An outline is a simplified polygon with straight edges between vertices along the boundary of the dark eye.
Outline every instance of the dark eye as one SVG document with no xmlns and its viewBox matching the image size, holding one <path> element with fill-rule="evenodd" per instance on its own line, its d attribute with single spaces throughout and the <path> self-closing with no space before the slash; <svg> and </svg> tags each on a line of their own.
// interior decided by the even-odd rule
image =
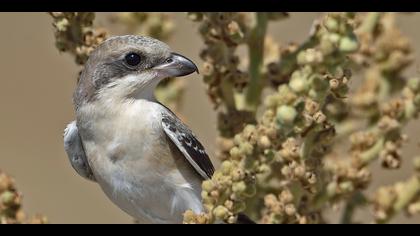
<svg viewBox="0 0 420 236">
<path fill-rule="evenodd" d="M 141 59 L 139 55 L 135 53 L 130 53 L 126 55 L 125 58 L 126 63 L 131 66 L 137 66 L 141 61 Z"/>
</svg>

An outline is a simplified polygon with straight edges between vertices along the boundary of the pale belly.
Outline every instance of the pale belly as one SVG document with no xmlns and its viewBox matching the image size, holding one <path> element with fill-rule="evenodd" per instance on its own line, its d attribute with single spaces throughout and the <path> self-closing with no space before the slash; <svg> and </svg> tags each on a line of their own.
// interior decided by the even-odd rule
<svg viewBox="0 0 420 236">
<path fill-rule="evenodd" d="M 181 223 L 185 211 L 190 209 L 197 213 L 202 212 L 202 208 L 200 196 L 201 188 L 201 180 L 186 162 L 184 158 L 174 155 L 174 151 L 169 144 L 160 126 L 160 117 L 145 117 L 144 114 L 154 114 L 152 113 L 136 113 L 130 110 L 130 113 L 120 113 L 112 119 L 102 119 L 95 121 L 91 121 L 88 127 L 89 131 L 81 129 L 81 134 L 84 141 L 85 151 L 90 165 L 97 181 L 105 193 L 114 203 L 131 216 L 143 223 Z M 141 119 L 147 119 L 154 122 L 141 122 Z"/>
</svg>

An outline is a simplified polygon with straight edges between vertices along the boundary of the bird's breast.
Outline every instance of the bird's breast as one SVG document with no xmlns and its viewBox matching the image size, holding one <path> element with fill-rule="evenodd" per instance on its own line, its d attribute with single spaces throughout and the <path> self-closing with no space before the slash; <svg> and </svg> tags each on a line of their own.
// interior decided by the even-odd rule
<svg viewBox="0 0 420 236">
<path fill-rule="evenodd" d="M 138 219 L 160 222 L 182 222 L 182 212 L 188 209 L 201 210 L 199 181 L 195 175 L 188 176 L 179 171 L 181 156 L 175 155 L 161 126 L 161 109 L 160 104 L 138 103 L 129 105 L 110 108 L 106 106 L 87 107 L 79 111 L 77 119 L 87 158 L 97 181 L 110 199 L 126 212 Z M 183 164 L 182 168 L 191 168 Z M 194 190 L 190 183 L 194 183 Z"/>
<path fill-rule="evenodd" d="M 159 107 L 150 102 L 134 102 L 116 106 L 102 105 L 97 105 L 94 107 L 88 107 L 78 112 L 83 113 L 78 115 L 78 124 L 85 147 L 87 156 L 93 166 L 97 165 L 99 169 L 107 163 L 112 166 L 122 165 L 133 162 L 139 163 L 146 162 L 145 165 L 153 164 L 154 160 L 158 159 L 158 154 L 162 155 L 169 150 L 161 125 L 161 114 Z"/>
</svg>

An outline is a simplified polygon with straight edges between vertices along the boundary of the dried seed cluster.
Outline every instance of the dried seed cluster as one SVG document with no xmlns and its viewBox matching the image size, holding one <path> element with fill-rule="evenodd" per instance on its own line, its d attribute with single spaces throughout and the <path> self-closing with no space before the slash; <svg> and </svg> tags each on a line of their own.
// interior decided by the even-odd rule
<svg viewBox="0 0 420 236">
<path fill-rule="evenodd" d="M 107 38 L 107 32 L 103 29 L 96 29 L 92 27 L 93 21 L 95 16 L 94 13 L 88 12 L 51 12 L 50 14 L 54 20 L 53 25 L 55 29 L 56 46 L 60 52 L 68 52 L 75 56 L 75 60 L 77 64 L 82 65 L 87 61 L 89 55 L 94 49 L 97 46 Z"/>
<path fill-rule="evenodd" d="M 376 14 L 331 13 L 314 22 L 308 40 L 301 45 L 291 44 L 282 49 L 266 35 L 265 48 L 275 48 L 274 53 L 264 55 L 260 79 L 269 82 L 262 85 L 272 89 L 272 93 L 264 97 L 260 115 L 253 114 L 255 121 L 241 120 L 234 116 L 225 115 L 245 128 L 229 130 L 229 135 L 224 131 L 234 125 L 227 124 L 227 129 L 219 126 L 221 133 L 219 141 L 223 163 L 213 179 L 203 182 L 203 201 L 206 205 L 207 214 L 195 216 L 191 211 L 185 219 L 187 223 L 202 222 L 209 223 L 219 221 L 234 222 L 236 214 L 244 209 L 255 219 L 262 223 L 323 223 L 322 211 L 331 205 L 342 201 L 348 204 L 343 213 L 345 222 L 351 222 L 353 209 L 359 204 L 372 203 L 377 221 L 390 218 L 394 213 L 404 209 L 411 214 L 418 212 L 417 188 L 413 179 L 407 188 L 387 188 L 378 192 L 387 192 L 371 197 L 365 196 L 364 192 L 373 178 L 368 164 L 378 159 L 386 169 L 399 168 L 402 160 L 401 147 L 408 138 L 400 132 L 406 122 L 418 116 L 418 79 L 394 81 L 411 61 L 409 43 L 398 31 L 393 22 L 394 14 Z M 231 14 L 225 15 L 192 13 L 190 17 L 203 23 L 201 33 L 208 48 L 202 53 L 206 68 L 205 81 L 210 87 L 210 96 L 215 104 L 229 106 L 229 98 L 223 94 L 223 83 L 228 81 L 240 95 L 251 84 L 251 77 L 249 73 L 242 77 L 231 72 L 239 70 L 241 64 L 252 64 L 249 60 L 236 57 L 234 52 L 237 45 L 246 42 L 253 29 L 240 20 L 253 18 Z M 351 70 L 362 71 L 363 79 L 362 85 L 352 94 L 349 87 L 352 76 Z M 404 206 L 396 209 L 394 204 L 399 194 L 388 204 L 381 196 L 392 196 L 391 192 L 403 193 Z M 345 145 L 346 140 L 350 141 L 349 151 L 343 156 Z M 385 83 L 392 83 L 393 89 L 388 91 L 382 88 L 388 88 Z M 409 200 L 404 192 L 411 193 Z M 401 94 L 390 99 L 396 92 Z"/>
<path fill-rule="evenodd" d="M 47 223 L 47 219 L 43 216 L 39 215 L 31 218 L 28 218 L 25 214 L 22 209 L 22 197 L 20 193 L 16 189 L 15 184 L 13 179 L 0 170 L 0 224 L 20 224 L 24 223 L 35 224 L 42 224 Z"/>
</svg>

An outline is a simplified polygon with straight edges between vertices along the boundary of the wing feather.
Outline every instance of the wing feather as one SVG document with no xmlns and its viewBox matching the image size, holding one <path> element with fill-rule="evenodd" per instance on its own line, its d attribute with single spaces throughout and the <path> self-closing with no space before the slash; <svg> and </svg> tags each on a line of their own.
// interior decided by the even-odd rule
<svg viewBox="0 0 420 236">
<path fill-rule="evenodd" d="M 181 121 L 173 114 L 169 113 L 162 113 L 162 124 L 164 131 L 169 138 L 177 147 L 184 156 L 199 174 L 205 179 L 209 179 L 214 173 L 214 167 L 203 146 L 197 139 L 190 129 Z"/>
<path fill-rule="evenodd" d="M 82 142 L 79 135 L 77 126 L 76 125 L 76 120 L 68 124 L 64 132 L 64 147 L 67 154 L 70 162 L 74 170 L 81 176 L 87 179 L 96 182 L 92 171 L 88 163 L 84 150 Z"/>
</svg>

